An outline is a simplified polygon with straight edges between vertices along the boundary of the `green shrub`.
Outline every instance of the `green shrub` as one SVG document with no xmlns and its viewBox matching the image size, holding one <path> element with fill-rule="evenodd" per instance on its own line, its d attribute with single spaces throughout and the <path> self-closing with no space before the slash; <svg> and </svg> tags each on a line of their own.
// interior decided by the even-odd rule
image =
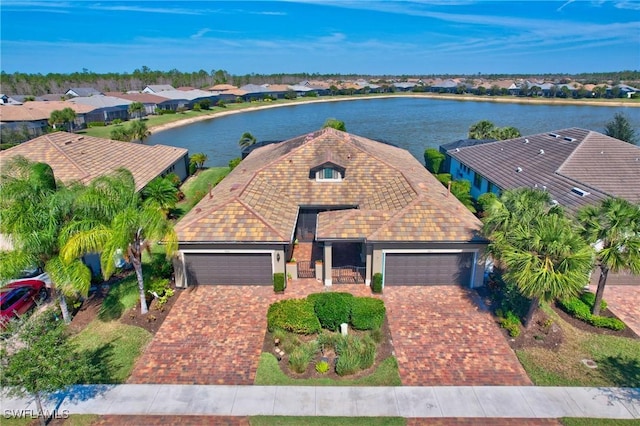
<svg viewBox="0 0 640 426">
<path fill-rule="evenodd" d="M 375 359 L 376 351 L 376 345 L 370 337 L 366 336 L 361 339 L 356 336 L 348 335 L 350 336 L 343 336 L 336 342 L 336 352 L 338 355 L 338 360 L 336 364 L 336 373 L 342 376 L 353 374 L 360 370 L 368 368 L 372 366 Z"/>
<path fill-rule="evenodd" d="M 303 344 L 299 346 L 293 350 L 289 357 L 289 364 L 293 371 L 297 373 L 304 373 L 306 370 L 309 364 L 317 352 L 317 346 L 312 342 L 308 342 L 310 343 Z"/>
<path fill-rule="evenodd" d="M 436 148 L 427 148 L 424 153 L 425 167 L 433 174 L 438 174 L 440 170 L 441 166 L 445 159 L 445 155 Z"/>
<path fill-rule="evenodd" d="M 329 330 L 336 331 L 342 323 L 349 323 L 351 316 L 351 305 L 354 298 L 352 294 L 348 293 L 332 292 L 326 292 L 324 293 L 317 293 L 309 295 L 307 298 L 314 306 L 314 310 L 322 327 Z"/>
<path fill-rule="evenodd" d="M 596 295 L 595 294 L 591 292 L 585 291 L 580 295 L 580 299 L 591 308 L 593 307 L 595 303 L 595 299 Z M 607 305 L 606 301 L 602 300 L 601 301 L 600 308 L 602 311 L 607 309 Z"/>
<path fill-rule="evenodd" d="M 576 297 L 566 299 L 558 302 L 559 307 L 572 316 L 596 327 L 607 328 L 614 330 L 623 330 L 626 326 L 620 319 L 591 315 L 591 308 L 595 300 L 595 295 L 592 293 L 584 293 L 580 298 Z M 603 302 L 605 308 L 607 304 Z"/>
<path fill-rule="evenodd" d="M 231 170 L 232 170 L 239 165 L 242 160 L 242 158 L 240 157 L 236 157 L 229 161 L 228 166 Z"/>
<path fill-rule="evenodd" d="M 382 300 L 370 297 L 355 297 L 353 300 L 351 310 L 351 323 L 354 329 L 361 330 L 372 330 L 379 329 L 382 325 L 384 320 L 386 309 Z"/>
<path fill-rule="evenodd" d="M 287 299 L 275 303 L 270 306 L 267 313 L 267 320 L 269 332 L 275 329 L 278 328 L 300 334 L 311 334 L 318 333 L 321 328 L 311 303 L 305 299 Z"/>
<path fill-rule="evenodd" d="M 373 275 L 372 284 L 372 292 L 375 293 L 382 293 L 383 289 L 383 275 L 380 273 L 376 273 Z"/>
<path fill-rule="evenodd" d="M 286 282 L 284 273 L 274 273 L 273 276 L 273 281 L 274 291 L 277 292 L 281 292 L 285 290 Z"/>
<path fill-rule="evenodd" d="M 507 330 L 510 336 L 515 338 L 519 336 L 521 332 L 521 328 L 520 327 L 521 323 L 519 317 L 515 313 L 511 311 L 507 311 L 503 316 L 500 310 L 497 315 L 501 316 L 500 321 L 500 325 Z"/>
<path fill-rule="evenodd" d="M 370 332 L 370 335 L 374 342 L 375 342 L 378 344 L 382 342 L 384 338 L 384 334 L 380 328 L 376 329 L 375 329 Z"/>
<path fill-rule="evenodd" d="M 327 361 L 318 361 L 320 362 L 316 363 L 315 368 L 316 371 L 321 374 L 326 374 L 329 370 L 329 365 Z"/>
<path fill-rule="evenodd" d="M 102 127 L 106 126 L 106 122 L 94 121 L 93 122 L 89 122 L 87 123 L 87 127 Z"/>
</svg>

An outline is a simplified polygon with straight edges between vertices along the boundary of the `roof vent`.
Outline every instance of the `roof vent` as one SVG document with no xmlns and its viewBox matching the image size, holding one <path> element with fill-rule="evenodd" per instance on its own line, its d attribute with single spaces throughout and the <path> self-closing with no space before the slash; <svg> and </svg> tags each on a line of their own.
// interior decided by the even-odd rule
<svg viewBox="0 0 640 426">
<path fill-rule="evenodd" d="M 555 138 L 560 138 L 560 135 L 559 135 L 555 133 L 549 133 L 548 135 Z"/>
<path fill-rule="evenodd" d="M 460 149 L 459 148 L 455 148 L 455 152 L 460 152 Z"/>
<path fill-rule="evenodd" d="M 519 173 L 523 171 L 524 170 L 520 167 L 517 167 L 516 170 L 517 173 Z"/>
<path fill-rule="evenodd" d="M 539 152 L 540 155 L 542 155 L 546 152 L 542 149 L 540 149 Z"/>
<path fill-rule="evenodd" d="M 63 144 L 65 145 L 69 145 L 73 142 L 71 141 L 67 141 Z"/>
<path fill-rule="evenodd" d="M 544 192 L 545 191 L 547 190 L 547 186 L 545 185 L 542 186 Z"/>
<path fill-rule="evenodd" d="M 524 143 L 526 144 L 530 143 L 529 142 L 528 138 L 525 138 Z"/>
<path fill-rule="evenodd" d="M 577 139 L 569 137 L 564 137 L 563 140 L 570 142 L 573 142 Z"/>
<path fill-rule="evenodd" d="M 551 203 L 553 206 L 557 206 L 559 204 L 557 200 L 553 199 L 552 198 Z"/>
<path fill-rule="evenodd" d="M 590 193 L 590 192 L 584 190 L 577 187 L 573 187 L 571 191 L 576 194 L 582 197 L 584 197 L 591 194 Z"/>
</svg>

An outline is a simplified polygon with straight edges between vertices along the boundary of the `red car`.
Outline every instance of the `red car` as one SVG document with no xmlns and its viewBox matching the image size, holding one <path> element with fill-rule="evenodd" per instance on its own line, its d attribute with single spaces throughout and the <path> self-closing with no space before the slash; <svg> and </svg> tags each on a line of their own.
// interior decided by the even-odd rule
<svg viewBox="0 0 640 426">
<path fill-rule="evenodd" d="M 25 279 L 19 281 L 10 283 L 0 289 L 0 327 L 4 328 L 8 321 L 27 312 L 38 304 L 43 302 L 48 298 L 49 294 L 45 281 L 33 279 Z"/>
</svg>

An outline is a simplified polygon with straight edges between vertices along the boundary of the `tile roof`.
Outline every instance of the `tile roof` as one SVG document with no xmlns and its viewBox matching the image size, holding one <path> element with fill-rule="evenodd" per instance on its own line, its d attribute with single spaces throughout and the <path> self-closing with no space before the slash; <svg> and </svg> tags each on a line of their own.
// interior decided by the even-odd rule
<svg viewBox="0 0 640 426">
<path fill-rule="evenodd" d="M 158 104 L 166 101 L 166 98 L 159 96 L 155 94 L 143 92 L 135 93 L 109 92 L 106 92 L 105 95 L 117 98 L 119 98 L 134 102 L 140 102 L 144 104 Z"/>
<path fill-rule="evenodd" d="M 62 110 L 65 108 L 71 108 L 78 114 L 84 114 L 92 111 L 96 108 L 86 105 L 76 104 L 66 101 L 30 101 L 20 105 L 4 105 L 0 106 L 0 122 L 25 121 L 44 120 L 48 120 L 54 110 Z"/>
<path fill-rule="evenodd" d="M 576 128 L 570 128 L 502 141 L 493 142 L 447 150 L 448 155 L 480 174 L 503 190 L 521 187 L 535 187 L 547 190 L 557 202 L 571 212 L 587 204 L 592 204 L 610 196 L 622 197 L 634 203 L 640 202 L 640 147 L 604 135 L 597 132 Z M 591 194 L 582 196 L 572 190 L 575 186 Z"/>
<path fill-rule="evenodd" d="M 64 132 L 54 132 L 28 141 L 9 149 L 0 152 L 0 165 L 4 165 L 10 158 L 20 155 L 32 161 L 45 162 L 51 166 L 57 179 L 67 183 L 74 181 L 86 183 L 97 177 L 111 172 L 122 167 L 126 168 L 132 172 L 136 183 L 136 190 L 140 190 L 150 181 L 158 176 L 188 153 L 186 149 L 160 145 L 151 146 L 127 142 L 123 142 Z"/>
<path fill-rule="evenodd" d="M 324 129 L 313 133 L 256 149 L 246 158 L 189 213 L 175 227 L 181 242 L 289 242 L 293 238 L 299 209 L 305 207 L 339 207 L 344 209 L 320 213 L 318 218 L 317 239 L 368 239 L 372 241 L 445 241 L 464 242 L 473 240 L 480 225 L 479 220 L 463 206 L 406 150 L 332 129 Z M 345 171 L 342 181 L 317 181 L 310 171 L 320 157 L 340 158 Z"/>
</svg>

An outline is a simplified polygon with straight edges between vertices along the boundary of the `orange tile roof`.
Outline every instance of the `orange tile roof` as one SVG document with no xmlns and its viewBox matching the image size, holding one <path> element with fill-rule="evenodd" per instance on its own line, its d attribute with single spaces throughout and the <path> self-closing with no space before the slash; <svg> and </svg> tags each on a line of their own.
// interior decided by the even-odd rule
<svg viewBox="0 0 640 426">
<path fill-rule="evenodd" d="M 122 167 L 132 171 L 136 184 L 136 190 L 140 190 L 150 181 L 161 174 L 169 167 L 189 153 L 186 149 L 162 145 L 151 146 L 127 142 L 123 142 L 64 132 L 55 132 L 28 141 L 9 149 L 0 152 L 0 166 L 4 166 L 9 159 L 15 156 L 23 156 L 32 161 L 47 163 L 51 166 L 57 179 L 67 183 L 74 181 L 86 183 L 97 177 L 111 172 Z"/>
<path fill-rule="evenodd" d="M 324 212 L 319 215 L 317 233 L 318 239 L 368 239 L 374 241 L 470 241 L 475 237 L 480 225 L 479 220 L 452 196 L 408 151 L 372 140 L 331 129 L 325 129 L 280 143 L 268 145 L 255 150 L 175 226 L 179 240 L 185 242 L 288 242 L 292 240 L 300 207 L 322 207 L 339 206 L 351 209 Z M 322 156 L 339 158 L 346 171 L 340 182 L 317 181 L 309 172 Z"/>
<path fill-rule="evenodd" d="M 71 108 L 78 114 L 85 114 L 95 109 L 95 107 L 84 105 L 80 105 L 65 101 L 30 101 L 20 105 L 4 105 L 0 106 L 0 122 L 26 121 L 43 120 L 48 120 L 54 110 L 62 110 L 65 108 Z"/>
</svg>

